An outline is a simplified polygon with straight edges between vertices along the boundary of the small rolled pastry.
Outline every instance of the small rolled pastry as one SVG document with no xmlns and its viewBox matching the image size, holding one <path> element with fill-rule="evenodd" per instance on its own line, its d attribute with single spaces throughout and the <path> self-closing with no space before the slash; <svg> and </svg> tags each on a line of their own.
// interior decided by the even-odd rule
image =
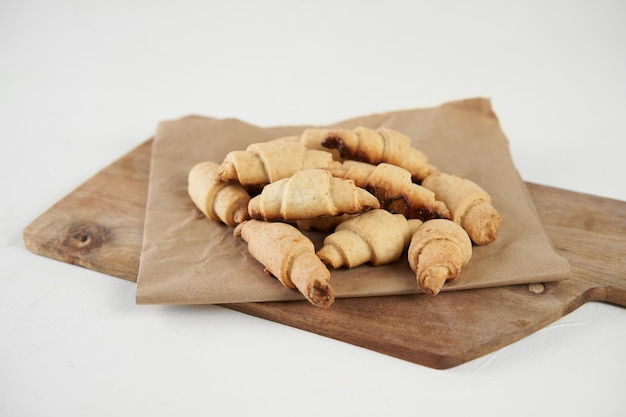
<svg viewBox="0 0 626 417">
<path fill-rule="evenodd" d="M 330 284 L 330 273 L 328 269 L 316 255 L 314 245 L 310 240 L 294 227 L 286 223 L 249 220 L 237 226 L 234 231 L 234 237 L 240 237 L 248 243 L 248 250 L 253 257 L 265 266 L 267 272 L 276 277 L 285 287 L 298 290 L 312 304 L 321 307 L 330 307 L 334 301 L 334 292 Z"/>
<path fill-rule="evenodd" d="M 338 150 L 326 148 L 322 145 L 323 137 L 331 130 L 327 128 L 306 128 L 301 134 L 279 137 L 271 140 L 271 141 L 292 142 L 300 142 L 306 149 L 313 150 L 324 151 L 332 154 L 334 160 L 339 161 L 341 160 Z"/>
<path fill-rule="evenodd" d="M 234 180 L 244 186 L 262 186 L 291 176 L 302 169 L 319 168 L 328 168 L 333 161 L 333 157 L 329 152 L 317 150 L 310 150 L 300 143 L 286 139 L 250 144 L 246 150 L 232 151 L 227 154 L 218 171 L 218 179 L 225 182 Z"/>
<path fill-rule="evenodd" d="M 422 222 L 416 219 L 408 220 L 401 214 L 394 214 L 382 209 L 376 209 L 361 214 L 339 224 L 333 233 L 326 237 L 322 248 L 317 252 L 317 256 L 326 264 L 334 268 L 344 266 L 352 268 L 369 262 L 372 266 L 384 265 L 397 261 L 407 247 L 413 233 Z"/>
<path fill-rule="evenodd" d="M 409 171 L 401 167 L 387 163 L 381 163 L 377 165 L 351 160 L 347 160 L 340 165 L 336 165 L 331 168 L 333 175 L 343 178 L 352 179 L 356 185 L 365 189 L 377 197 L 382 208 L 392 212 L 401 214 L 410 219 L 414 218 L 425 221 L 435 218 L 450 218 L 450 212 L 444 203 L 436 200 L 435 193 L 413 182 Z"/>
<path fill-rule="evenodd" d="M 451 219 L 465 229 L 474 243 L 478 245 L 486 245 L 496 240 L 498 231 L 502 221 L 501 216 L 491 203 L 491 196 L 477 184 L 468 179 L 445 173 L 441 172 L 425 177 L 421 185 L 434 192 L 437 199 L 443 201 L 450 211 Z"/>
<path fill-rule="evenodd" d="M 472 244 L 465 230 L 457 224 L 449 220 L 443 219 L 433 219 L 422 224 L 412 236 L 408 250 L 408 259 L 410 267 L 416 274 L 417 283 L 424 292 L 433 295 L 437 295 L 447 280 L 452 280 L 458 277 L 462 267 L 468 263 L 472 254 Z"/>
<path fill-rule="evenodd" d="M 429 164 L 427 155 L 412 146 L 411 139 L 400 132 L 384 128 L 374 130 L 364 127 L 358 127 L 354 130 L 340 129 L 328 131 L 321 142 L 323 146 L 330 149 L 337 149 L 342 159 L 351 159 L 376 165 L 383 162 L 402 167 L 409 171 L 414 179 L 418 182 L 436 169 Z"/>
<path fill-rule="evenodd" d="M 307 149 L 314 150 L 324 150 L 331 153 L 334 160 L 338 161 L 342 160 L 339 149 L 333 149 L 323 146 L 323 142 L 325 137 L 331 130 L 326 128 L 309 128 L 305 129 L 299 137 L 299 142 L 304 145 Z"/>
<path fill-rule="evenodd" d="M 197 164 L 192 167 L 188 174 L 188 193 L 195 205 L 212 221 L 224 223 L 229 226 L 235 226 L 249 218 L 248 211 L 248 205 L 250 198 L 249 194 L 239 185 L 235 183 L 224 183 L 217 181 L 217 172 L 220 164 L 210 161 L 205 161 Z"/>
<path fill-rule="evenodd" d="M 309 169 L 299 171 L 292 176 L 267 185 L 263 189 L 261 193 L 250 200 L 248 207 L 250 217 L 254 219 L 273 220 L 285 220 L 283 221 L 310 219 L 317 217 L 359 213 L 374 208 L 379 208 L 379 202 L 373 195 L 355 185 L 353 181 L 333 177 L 329 171 L 324 169 Z"/>
</svg>

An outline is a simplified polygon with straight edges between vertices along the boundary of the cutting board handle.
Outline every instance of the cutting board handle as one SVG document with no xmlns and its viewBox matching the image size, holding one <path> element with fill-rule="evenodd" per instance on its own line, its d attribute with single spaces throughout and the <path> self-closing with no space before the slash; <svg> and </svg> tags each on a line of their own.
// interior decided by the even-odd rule
<svg viewBox="0 0 626 417">
<path fill-rule="evenodd" d="M 588 300 L 593 301 L 601 301 L 621 306 L 626 308 L 626 289 L 622 288 L 604 287 L 597 287 L 589 290 Z M 626 283 L 626 276 L 623 281 Z"/>
<path fill-rule="evenodd" d="M 602 301 L 626 307 L 626 202 L 529 183 L 528 187 L 538 210 L 541 220 L 548 230 L 551 239 L 556 250 L 570 262 L 572 278 L 576 287 L 586 289 L 583 293 L 582 301 Z"/>
</svg>

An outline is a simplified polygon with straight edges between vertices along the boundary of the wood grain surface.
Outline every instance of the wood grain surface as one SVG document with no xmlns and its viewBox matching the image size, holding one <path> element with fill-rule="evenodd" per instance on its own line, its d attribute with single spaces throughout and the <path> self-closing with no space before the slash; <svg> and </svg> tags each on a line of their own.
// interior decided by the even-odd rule
<svg viewBox="0 0 626 417">
<path fill-rule="evenodd" d="M 603 301 L 626 306 L 626 203 L 534 184 L 527 184 L 542 221 L 557 251 L 569 260 L 572 270 L 570 280 L 531 288 L 523 285 L 441 293 L 437 296 L 415 295 L 338 299 L 330 309 L 319 309 L 305 301 L 233 304 L 222 306 L 339 340 L 425 366 L 441 369 L 453 367 L 496 350 L 520 339 L 557 320 L 589 300 Z M 132 281 L 136 280 L 141 252 L 152 140 L 148 140 L 84 183 L 28 225 L 23 234 L 25 246 L 34 253 Z"/>
</svg>

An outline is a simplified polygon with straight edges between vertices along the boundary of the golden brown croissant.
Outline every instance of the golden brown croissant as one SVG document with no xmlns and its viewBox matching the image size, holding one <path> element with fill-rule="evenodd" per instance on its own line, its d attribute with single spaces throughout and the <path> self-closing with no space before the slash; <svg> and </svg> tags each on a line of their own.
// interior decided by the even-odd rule
<svg viewBox="0 0 626 417">
<path fill-rule="evenodd" d="M 392 212 L 401 214 L 410 219 L 414 218 L 424 221 L 435 218 L 450 218 L 450 212 L 444 203 L 435 199 L 435 193 L 413 182 L 409 171 L 401 167 L 387 163 L 382 163 L 375 165 L 363 162 L 349 160 L 331 168 L 331 172 L 336 176 L 353 180 L 356 185 L 365 189 L 377 197 L 382 208 Z"/>
<path fill-rule="evenodd" d="M 312 242 L 293 226 L 279 222 L 267 222 L 255 220 L 249 220 L 237 226 L 234 232 L 235 237 L 240 237 L 248 243 L 248 250 L 252 256 L 265 266 L 267 272 L 272 274 L 287 288 L 296 289 L 302 293 L 309 302 L 320 307 L 329 307 L 334 301 L 334 292 L 330 284 L 330 272 L 317 256 Z"/>
<path fill-rule="evenodd" d="M 249 218 L 248 211 L 249 194 L 238 184 L 234 183 L 223 183 L 216 180 L 219 164 L 211 161 L 206 161 L 197 164 L 192 167 L 188 174 L 188 193 L 196 206 L 210 219 L 217 222 L 222 222 L 230 226 L 234 226 L 244 221 Z"/>
<path fill-rule="evenodd" d="M 275 220 L 296 220 L 309 219 L 322 216 L 333 216 L 358 213 L 374 208 L 379 208 L 379 203 L 376 198 L 365 190 L 356 186 L 353 181 L 333 177 L 329 170 L 319 169 L 308 169 L 297 172 L 292 176 L 265 186 L 260 194 L 251 199 L 248 206 L 250 217 L 254 219 Z"/>
<path fill-rule="evenodd" d="M 468 263 L 472 254 L 472 244 L 465 230 L 457 224 L 449 220 L 441 219 L 433 219 L 422 224 L 412 236 L 408 250 L 408 260 L 411 268 L 416 274 L 416 278 L 419 285 L 427 294 L 436 295 L 447 281 L 455 279 L 459 274 L 462 267 Z"/>
<path fill-rule="evenodd" d="M 351 268 L 367 263 L 375 266 L 387 264 L 397 261 L 407 247 L 413 233 L 422 222 L 416 219 L 408 220 L 401 214 L 394 214 L 382 209 L 377 209 L 366 212 L 345 221 L 338 225 L 334 232 L 325 238 L 323 247 L 317 253 L 318 257 L 326 264 L 334 268 L 344 266 Z"/>
<path fill-rule="evenodd" d="M 408 170 L 414 179 L 419 182 L 435 169 L 428 161 L 428 157 L 421 151 L 413 147 L 410 138 L 399 132 L 390 129 L 382 128 L 375 130 L 359 126 L 355 130 L 339 129 L 328 131 L 321 142 L 323 146 L 330 149 L 338 149 L 342 159 L 350 159 L 370 163 L 375 165 L 385 162 L 402 167 Z"/>
<path fill-rule="evenodd" d="M 473 242 L 479 245 L 484 245 L 496 240 L 498 230 L 502 222 L 502 218 L 496 209 L 492 206 L 490 195 L 477 184 L 468 179 L 440 172 L 429 176 L 422 181 L 422 186 L 431 190 L 435 193 L 437 199 L 443 201 L 450 211 L 451 219 L 465 229 Z"/>
<path fill-rule="evenodd" d="M 301 134 L 279 137 L 271 140 L 276 141 L 298 142 L 305 146 L 306 149 L 313 150 L 317 150 L 329 152 L 333 155 L 333 159 L 337 160 L 341 160 L 338 149 L 330 149 L 323 146 L 322 144 L 324 137 L 331 130 L 327 128 L 306 128 Z"/>
<path fill-rule="evenodd" d="M 232 151 L 227 154 L 218 171 L 218 180 L 223 181 L 236 181 L 245 186 L 262 186 L 291 176 L 299 170 L 313 168 L 328 168 L 333 161 L 332 155 L 328 152 L 317 150 L 310 150 L 300 143 L 287 140 L 273 140 L 249 145 L 245 151 Z"/>
<path fill-rule="evenodd" d="M 303 145 L 308 149 L 315 150 L 324 150 L 331 153 L 333 157 L 333 159 L 338 161 L 342 160 L 340 153 L 338 149 L 333 149 L 323 146 L 323 142 L 325 137 L 331 130 L 326 128 L 308 128 L 303 131 L 299 137 L 299 142 Z"/>
</svg>

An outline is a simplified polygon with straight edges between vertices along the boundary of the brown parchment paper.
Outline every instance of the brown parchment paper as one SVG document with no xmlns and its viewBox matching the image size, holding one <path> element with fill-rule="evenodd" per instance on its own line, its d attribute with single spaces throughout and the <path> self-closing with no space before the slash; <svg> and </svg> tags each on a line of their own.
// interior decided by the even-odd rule
<svg viewBox="0 0 626 417">
<path fill-rule="evenodd" d="M 300 133 L 308 126 L 291 126 L 263 128 L 234 119 L 218 120 L 206 117 L 191 116 L 160 123 L 154 136 L 145 223 L 144 240 L 137 283 L 136 301 L 140 304 L 202 304 L 299 300 L 304 299 L 297 291 L 286 289 L 273 277 L 265 273 L 262 265 L 249 255 L 246 242 L 234 238 L 232 228 L 209 221 L 194 206 L 187 193 L 187 173 L 195 163 L 206 160 L 221 162 L 230 150 L 244 150 L 249 144 Z M 487 246 L 475 247 L 469 264 L 463 268 L 459 277 L 444 286 L 444 291 L 563 280 L 569 276 L 569 264 L 564 258 L 556 254 L 544 230 L 529 194 L 512 161 L 507 140 L 488 99 L 477 98 L 448 103 L 433 108 L 409 110 L 370 115 L 340 122 L 334 125 L 349 128 L 364 126 L 373 128 L 386 127 L 400 131 L 412 138 L 415 146 L 427 154 L 431 163 L 443 170 L 475 181 L 491 194 L 494 205 L 504 218 L 497 241 Z M 336 297 L 355 297 L 415 293 L 420 290 L 405 257 L 394 264 L 376 267 L 366 265 L 352 269 L 331 270 L 331 281 Z M 319 250 L 324 234 L 314 232 L 309 234 Z"/>
</svg>

